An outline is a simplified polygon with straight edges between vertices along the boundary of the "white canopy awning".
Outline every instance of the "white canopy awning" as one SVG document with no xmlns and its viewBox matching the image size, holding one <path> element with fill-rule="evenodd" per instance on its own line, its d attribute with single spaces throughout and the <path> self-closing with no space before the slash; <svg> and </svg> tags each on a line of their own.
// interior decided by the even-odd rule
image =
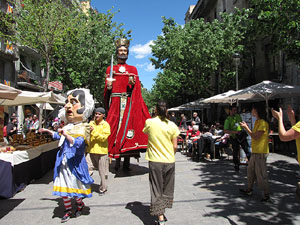
<svg viewBox="0 0 300 225">
<path fill-rule="evenodd" d="M 0 99 L 0 105 L 12 106 L 19 105 L 27 105 L 39 103 L 46 103 L 61 104 L 65 104 L 65 102 L 66 98 L 61 95 L 53 93 L 54 92 L 38 92 L 22 91 L 14 100 L 2 99 Z"/>
<path fill-rule="evenodd" d="M 21 92 L 21 90 L 16 89 L 12 87 L 2 84 L 0 84 L 0 99 L 8 99 L 12 100 L 16 98 Z"/>
<path fill-rule="evenodd" d="M 55 109 L 48 103 L 39 103 L 35 104 L 38 105 L 36 106 L 40 108 L 42 104 L 44 104 L 43 109 L 43 110 L 47 110 L 52 111 Z"/>
</svg>

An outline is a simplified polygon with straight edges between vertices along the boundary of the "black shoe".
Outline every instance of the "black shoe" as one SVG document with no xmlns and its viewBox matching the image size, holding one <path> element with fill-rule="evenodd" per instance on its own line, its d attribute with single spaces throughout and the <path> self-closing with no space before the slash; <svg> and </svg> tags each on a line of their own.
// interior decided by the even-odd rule
<svg viewBox="0 0 300 225">
<path fill-rule="evenodd" d="M 234 168 L 236 171 L 239 171 L 239 165 L 235 165 Z"/>
<path fill-rule="evenodd" d="M 75 212 L 75 217 L 77 217 L 81 216 L 81 214 L 85 206 L 85 205 L 82 201 L 81 207 L 82 208 L 78 209 L 78 205 Z"/>
<path fill-rule="evenodd" d="M 248 196 L 252 196 L 253 195 L 252 190 L 246 189 L 239 189 L 240 192 Z"/>
<path fill-rule="evenodd" d="M 268 195 L 264 195 L 264 196 L 261 200 L 261 202 L 268 202 L 270 200 L 270 196 Z"/>
<path fill-rule="evenodd" d="M 167 222 L 168 221 L 165 215 L 163 213 L 164 219 L 164 221 Z"/>
<path fill-rule="evenodd" d="M 70 219 L 72 215 L 72 211 L 68 210 L 66 211 L 64 212 L 66 212 L 64 216 L 62 217 L 61 222 L 62 223 L 66 222 Z"/>
</svg>

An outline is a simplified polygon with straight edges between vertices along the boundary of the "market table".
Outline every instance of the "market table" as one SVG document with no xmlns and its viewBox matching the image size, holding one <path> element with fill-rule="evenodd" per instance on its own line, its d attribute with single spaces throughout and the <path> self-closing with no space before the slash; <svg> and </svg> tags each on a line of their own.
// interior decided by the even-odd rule
<svg viewBox="0 0 300 225">
<path fill-rule="evenodd" d="M 54 141 L 52 142 L 33 147 L 27 150 L 17 151 L 10 153 L 0 153 L 0 197 L 5 198 L 9 198 L 13 196 L 17 192 L 23 189 L 33 180 L 41 178 L 45 173 L 54 167 L 57 152 L 59 148 L 58 145 L 58 141 Z"/>
</svg>

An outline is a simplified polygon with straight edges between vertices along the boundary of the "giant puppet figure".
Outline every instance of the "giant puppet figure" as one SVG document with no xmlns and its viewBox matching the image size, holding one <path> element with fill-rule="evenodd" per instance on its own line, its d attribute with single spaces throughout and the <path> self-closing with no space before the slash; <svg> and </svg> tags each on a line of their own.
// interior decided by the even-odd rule
<svg viewBox="0 0 300 225">
<path fill-rule="evenodd" d="M 116 41 L 117 65 L 107 67 L 104 94 L 105 105 L 107 112 L 107 121 L 110 125 L 111 129 L 111 134 L 108 139 L 109 149 L 109 157 L 118 159 L 116 165 L 116 170 L 119 167 L 120 157 L 125 157 L 123 169 L 128 169 L 129 165 L 129 157 L 133 157 L 138 158 L 140 155 L 140 151 L 146 149 L 148 138 L 142 131 L 146 119 L 151 117 L 145 104 L 141 94 L 141 85 L 136 67 L 126 64 L 126 61 L 128 57 L 129 49 L 129 40 L 125 39 L 120 39 Z"/>
<path fill-rule="evenodd" d="M 63 121 L 67 122 L 67 125 L 55 132 L 47 129 L 40 129 L 40 132 L 47 132 L 51 134 L 55 140 L 59 140 L 60 149 L 57 154 L 54 170 L 54 180 L 53 195 L 61 196 L 63 198 L 65 209 L 66 209 L 65 214 L 62 218 L 61 222 L 66 222 L 73 216 L 71 198 L 75 198 L 77 205 L 76 203 L 75 217 L 80 216 L 84 206 L 82 199 L 92 197 L 91 185 L 94 181 L 89 174 L 87 163 L 85 157 L 85 150 L 90 138 L 90 127 L 87 122 L 88 117 L 92 114 L 94 107 L 94 100 L 88 89 L 76 89 L 69 92 L 68 93 L 66 104 L 59 114 L 59 115 Z"/>
</svg>

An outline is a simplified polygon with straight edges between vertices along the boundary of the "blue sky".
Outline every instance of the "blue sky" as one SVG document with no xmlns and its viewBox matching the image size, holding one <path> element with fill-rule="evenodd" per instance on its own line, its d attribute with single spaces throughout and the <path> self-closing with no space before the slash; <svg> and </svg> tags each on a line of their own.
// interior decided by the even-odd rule
<svg viewBox="0 0 300 225">
<path fill-rule="evenodd" d="M 127 63 L 137 67 L 140 79 L 144 87 L 150 90 L 154 83 L 153 78 L 155 78 L 158 71 L 154 69 L 149 59 L 151 56 L 151 49 L 149 45 L 152 41 L 157 39 L 157 36 L 161 34 L 163 25 L 161 16 L 165 16 L 167 18 L 174 18 L 176 23 L 183 25 L 184 21 L 185 15 L 190 5 L 195 5 L 198 0 L 155 0 L 151 1 L 139 0 L 92 0 L 90 4 L 100 12 L 105 13 L 114 6 L 113 12 L 120 10 L 115 16 L 113 21 L 119 23 L 124 23 L 125 31 L 132 30 L 132 40 L 130 46 L 130 54 Z"/>
</svg>

